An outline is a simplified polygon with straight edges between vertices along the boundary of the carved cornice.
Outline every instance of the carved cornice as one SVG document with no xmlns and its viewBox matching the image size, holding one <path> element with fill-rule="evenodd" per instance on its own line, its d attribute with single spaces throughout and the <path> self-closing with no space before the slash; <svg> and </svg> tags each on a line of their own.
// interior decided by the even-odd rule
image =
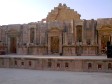
<svg viewBox="0 0 112 84">
<path fill-rule="evenodd" d="M 96 30 L 98 30 L 98 34 L 99 36 L 106 35 L 111 35 L 112 31 L 112 25 L 102 25 L 101 27 L 101 25 L 97 27 L 100 27 Z"/>
<path fill-rule="evenodd" d="M 62 30 L 56 27 L 53 27 L 49 29 L 48 32 L 57 32 L 62 31 Z"/>
<path fill-rule="evenodd" d="M 98 25 L 97 28 L 98 31 L 103 31 L 108 30 L 112 30 L 112 25 Z"/>
</svg>

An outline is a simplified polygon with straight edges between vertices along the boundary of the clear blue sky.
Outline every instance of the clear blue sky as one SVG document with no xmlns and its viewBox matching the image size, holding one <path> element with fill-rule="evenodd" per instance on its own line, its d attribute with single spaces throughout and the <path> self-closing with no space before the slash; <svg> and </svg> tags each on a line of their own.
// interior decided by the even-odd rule
<svg viewBox="0 0 112 84">
<path fill-rule="evenodd" d="M 73 9 L 79 13 L 80 15 L 81 13 L 81 19 L 88 19 L 86 20 L 90 19 L 105 18 L 112 18 L 112 0 L 0 0 L 0 25 L 15 24 L 20 24 L 24 23 L 35 22 L 39 21 L 47 16 L 48 12 L 50 12 L 54 7 L 58 6 L 59 3 L 64 3 L 69 7 L 72 9 Z"/>
</svg>

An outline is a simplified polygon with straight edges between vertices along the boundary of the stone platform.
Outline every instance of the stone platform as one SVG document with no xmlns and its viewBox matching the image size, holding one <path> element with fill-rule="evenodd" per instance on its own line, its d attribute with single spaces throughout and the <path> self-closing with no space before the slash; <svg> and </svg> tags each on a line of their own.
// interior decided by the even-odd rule
<svg viewBox="0 0 112 84">
<path fill-rule="evenodd" d="M 66 71 L 70 71 L 91 72 L 112 72 L 112 59 L 108 58 L 105 56 L 67 56 L 51 55 L 43 55 L 45 56 L 41 55 L 1 55 L 0 58 L 0 67 L 9 68 L 18 68 L 27 69 L 44 70 L 49 70 Z"/>
<path fill-rule="evenodd" d="M 102 56 L 66 56 L 52 55 L 0 55 L 0 57 L 13 58 L 29 58 L 42 59 L 49 59 L 47 58 L 54 59 L 104 59 L 107 60 L 105 59 L 109 60 L 108 59 L 106 55 Z"/>
</svg>

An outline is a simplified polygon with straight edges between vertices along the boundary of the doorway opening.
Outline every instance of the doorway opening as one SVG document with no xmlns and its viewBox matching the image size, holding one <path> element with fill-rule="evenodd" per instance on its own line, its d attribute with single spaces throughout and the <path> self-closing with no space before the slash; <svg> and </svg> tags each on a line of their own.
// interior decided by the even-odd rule
<svg viewBox="0 0 112 84">
<path fill-rule="evenodd" d="M 58 36 L 54 36 L 52 37 L 51 38 L 51 52 L 52 54 L 59 53 L 59 37 Z"/>
<path fill-rule="evenodd" d="M 106 49 L 108 40 L 109 41 L 111 41 L 111 39 L 110 35 L 103 35 L 101 38 L 101 52 L 102 54 L 106 54 Z"/>
<path fill-rule="evenodd" d="M 16 46 L 16 41 L 17 43 L 16 37 L 11 37 L 10 40 L 10 53 L 16 53 L 16 49 L 17 51 Z"/>
</svg>

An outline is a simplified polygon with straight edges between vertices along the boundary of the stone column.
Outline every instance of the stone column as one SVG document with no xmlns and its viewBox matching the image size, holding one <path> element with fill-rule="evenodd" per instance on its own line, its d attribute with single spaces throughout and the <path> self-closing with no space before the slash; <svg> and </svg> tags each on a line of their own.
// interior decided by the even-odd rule
<svg viewBox="0 0 112 84">
<path fill-rule="evenodd" d="M 28 42 L 26 43 L 30 43 L 30 27 L 28 30 Z"/>
<path fill-rule="evenodd" d="M 64 36 L 65 32 L 63 32 L 63 39 L 62 37 L 63 42 L 62 45 L 66 44 L 65 43 L 65 34 Z"/>
<path fill-rule="evenodd" d="M 99 53 L 101 56 L 101 35 L 98 35 L 98 43 L 99 47 L 98 45 L 99 49 Z"/>
<path fill-rule="evenodd" d="M 75 54 L 77 54 L 77 47 L 76 49 L 77 43 L 77 37 L 76 26 L 74 26 L 74 37 L 75 49 Z"/>
<path fill-rule="evenodd" d="M 5 34 L 6 41 L 5 42 L 7 46 L 6 51 L 7 54 L 8 52 L 8 31 L 6 29 Z"/>
<path fill-rule="evenodd" d="M 73 29 L 72 27 L 73 31 L 72 36 L 72 44 L 74 47 L 72 49 L 72 55 L 75 55 L 76 52 L 75 47 L 75 40 L 76 42 L 75 33 L 75 21 L 73 19 L 72 25 Z"/>
<path fill-rule="evenodd" d="M 10 53 L 10 38 L 8 38 L 8 53 Z"/>
<path fill-rule="evenodd" d="M 83 22 L 83 44 L 86 45 L 86 37 L 87 29 L 86 31 L 87 28 L 87 24 L 86 26 L 87 23 L 85 19 Z"/>
<path fill-rule="evenodd" d="M 60 32 L 59 39 L 59 53 L 62 53 L 62 32 Z"/>
<path fill-rule="evenodd" d="M 64 36 L 64 45 L 67 45 L 68 43 L 67 37 L 67 33 L 65 31 Z"/>
<path fill-rule="evenodd" d="M 45 45 L 48 45 L 48 33 L 45 32 Z"/>
<path fill-rule="evenodd" d="M 76 27 L 74 27 L 74 32 L 75 30 L 74 35 L 75 39 L 74 40 L 76 45 L 77 41 L 76 43 L 77 39 Z"/>
<path fill-rule="evenodd" d="M 51 54 L 51 38 L 48 33 L 48 54 Z"/>
<path fill-rule="evenodd" d="M 84 29 L 82 24 L 82 45 L 84 41 Z"/>
<path fill-rule="evenodd" d="M 37 31 L 36 33 L 36 28 L 34 28 L 34 42 L 36 45 L 36 35 Z"/>
<path fill-rule="evenodd" d="M 94 33 L 95 35 L 94 30 L 92 27 L 92 40 L 91 44 L 94 45 L 95 41 L 95 36 Z"/>
<path fill-rule="evenodd" d="M 41 45 L 41 28 L 39 26 L 39 45 Z"/>
<path fill-rule="evenodd" d="M 74 39 L 74 34 L 72 34 L 72 39 L 71 37 L 72 43 L 73 46 L 75 43 L 74 41 L 75 37 Z"/>
</svg>

